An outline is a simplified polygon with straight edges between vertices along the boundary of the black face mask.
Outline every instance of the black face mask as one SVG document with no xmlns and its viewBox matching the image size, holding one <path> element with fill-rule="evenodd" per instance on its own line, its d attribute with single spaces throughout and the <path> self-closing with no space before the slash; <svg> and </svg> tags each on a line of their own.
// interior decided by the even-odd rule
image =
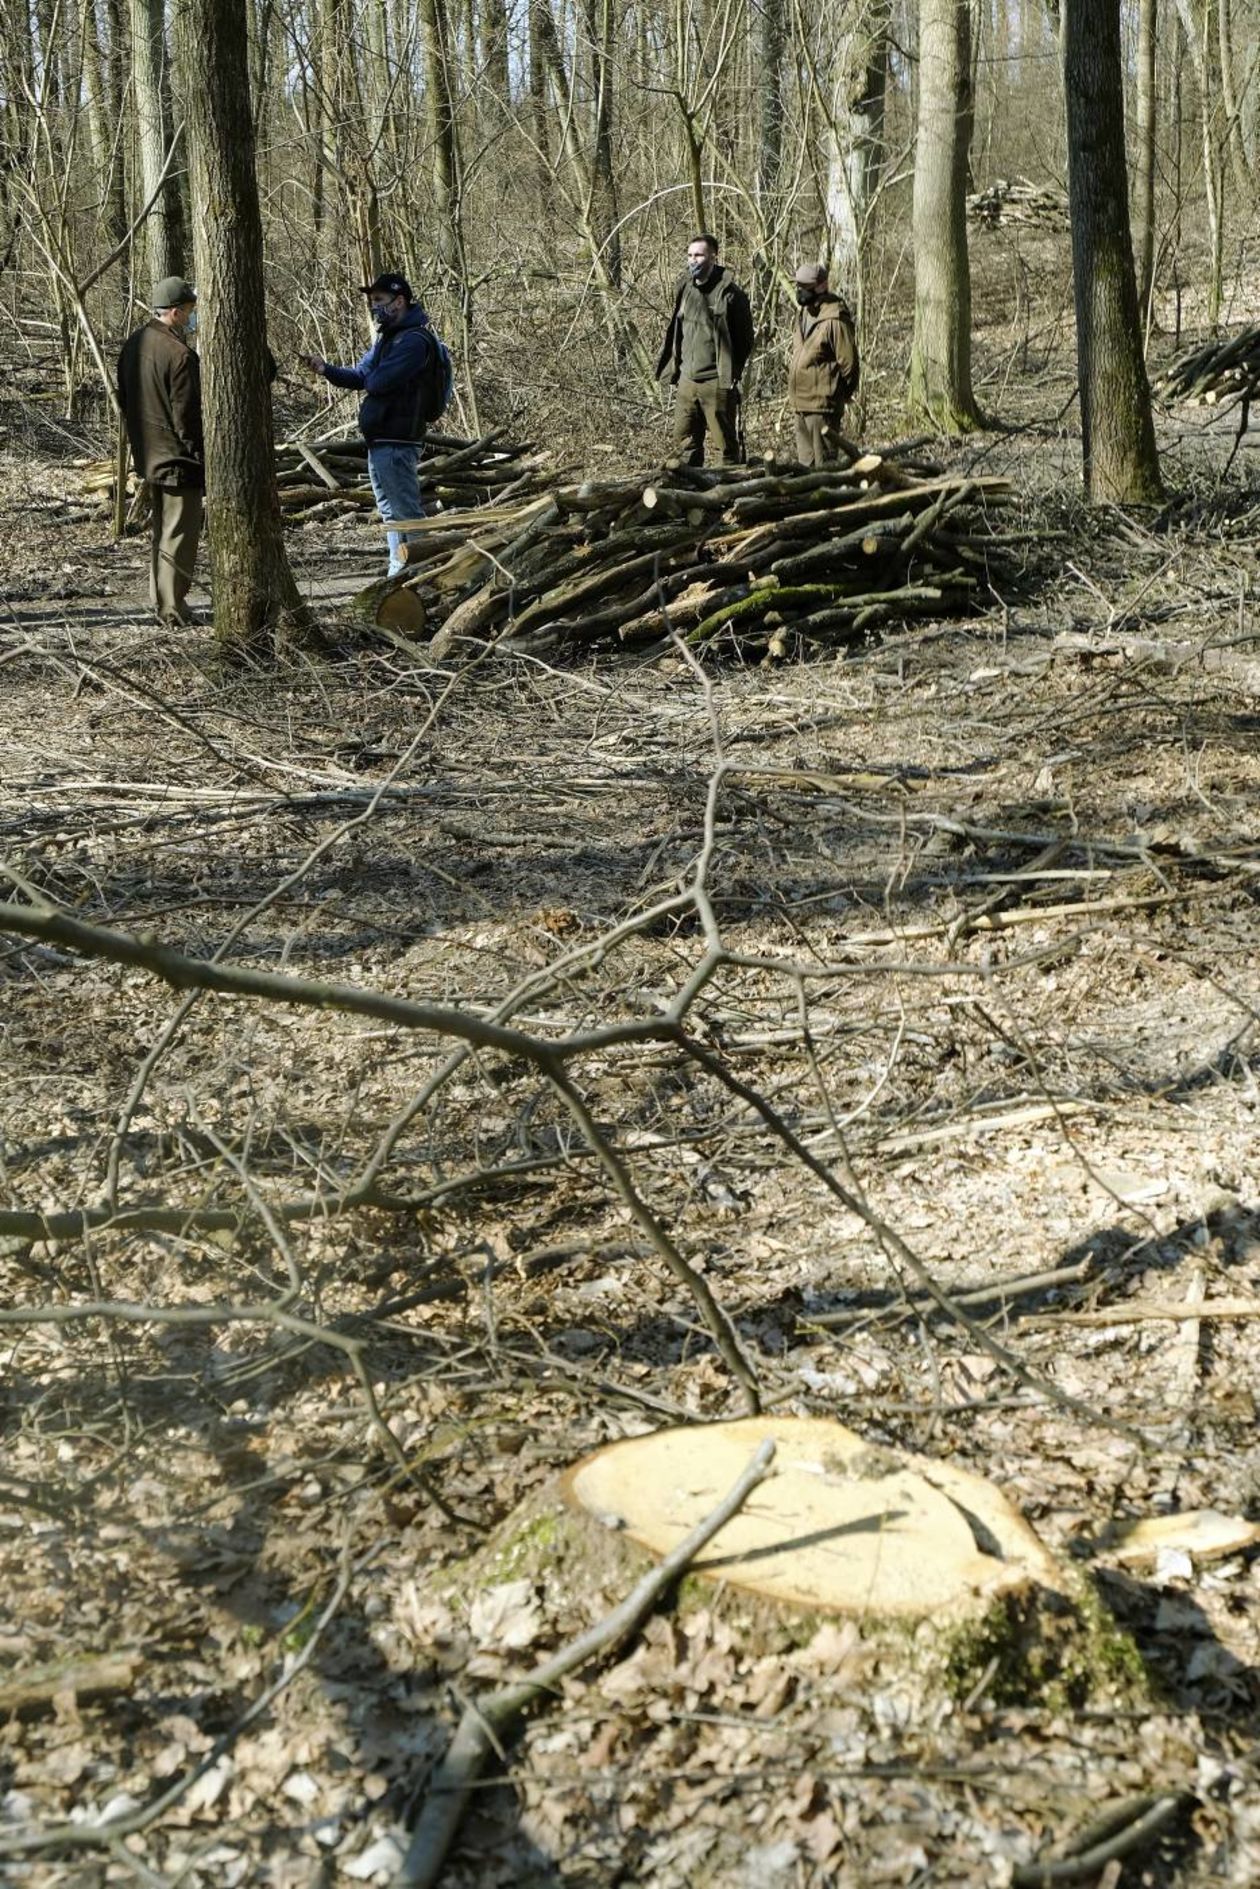
<svg viewBox="0 0 1260 1889">
<path fill-rule="evenodd" d="M 795 293 L 798 306 L 804 308 L 812 305 L 818 298 L 817 291 L 808 287 L 797 286 Z"/>
</svg>

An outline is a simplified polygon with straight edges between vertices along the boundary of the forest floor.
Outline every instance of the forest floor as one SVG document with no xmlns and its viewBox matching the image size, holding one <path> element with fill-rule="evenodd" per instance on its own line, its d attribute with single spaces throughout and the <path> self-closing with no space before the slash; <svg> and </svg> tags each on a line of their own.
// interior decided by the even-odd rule
<svg viewBox="0 0 1260 1889">
<path fill-rule="evenodd" d="M 138 608 L 143 551 L 77 502 L 71 438 L 5 441 L 0 801 L 6 871 L 83 919 L 246 966 L 505 1017 L 541 1041 L 660 1015 L 707 946 L 688 891 L 700 862 L 726 955 L 688 1016 L 693 1044 L 606 1041 L 572 1057 L 571 1077 L 651 1206 L 733 1319 L 765 1400 L 994 1476 L 1056 1554 L 1080 1558 L 1115 1518 L 1202 1509 L 1258 1518 L 1260 767 L 1260 488 L 1251 454 L 1185 416 L 1164 425 L 1168 510 L 1145 519 L 1082 507 L 1067 376 L 1019 375 L 1022 424 L 951 448 L 949 461 L 1011 476 L 1022 570 L 980 616 L 890 632 L 844 654 L 748 668 L 729 652 L 702 672 L 677 653 L 548 663 L 497 650 L 457 666 L 354 639 L 329 660 L 221 674 L 209 626 L 160 635 Z M 144 970 L 14 942 L 1 955 L 3 1204 L 51 1213 L 105 1206 L 89 1237 L 0 1242 L 4 1316 L 42 1309 L 5 1336 L 0 1517 L 0 1681 L 53 1673 L 0 1732 L 0 1874 L 15 1885 L 384 1883 L 462 1704 L 610 1608 L 618 1593 L 558 1594 L 542 1570 L 471 1595 L 468 1559 L 521 1502 L 607 1439 L 745 1408 L 694 1304 L 652 1250 L 536 1063 L 492 1046 L 448 1067 L 453 1039 L 383 1018 L 170 990 Z M 721 1594 L 661 1619 L 613 1670 L 583 1669 L 537 1709 L 461 1831 L 449 1884 L 1000 1885 L 1134 1794 L 1189 1793 L 1184 1810 L 1132 1859 L 1054 1881 L 1244 1886 L 1260 1880 L 1260 1562 L 1252 1550 L 1210 1562 L 1175 1552 L 1136 1572 L 1094 1557 L 1091 1579 L 1141 1660 L 1128 1692 L 1004 1690 L 997 1662 L 928 1710 L 852 1627 L 751 1646 L 732 1629 Z M 376 532 L 359 523 L 294 534 L 295 565 L 325 614 L 378 555 Z M 1000 1287 L 962 1322 L 925 1303 L 878 1235 L 882 1221 L 947 1292 Z M 849 1204 L 777 1140 L 746 1094 L 768 1099 Z M 329 1202 L 369 1173 L 376 1204 L 338 1214 Z M 132 1816 L 108 1845 L 88 1830 L 104 1811 Z M 71 1665 L 109 1653 L 121 1667 L 86 1678 Z M 67 1818 L 85 1840 L 36 1843 Z"/>
</svg>

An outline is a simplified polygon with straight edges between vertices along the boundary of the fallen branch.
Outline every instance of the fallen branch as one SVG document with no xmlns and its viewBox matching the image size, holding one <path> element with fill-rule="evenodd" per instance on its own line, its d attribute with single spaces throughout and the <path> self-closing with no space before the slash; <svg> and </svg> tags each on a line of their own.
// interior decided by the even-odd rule
<svg viewBox="0 0 1260 1889">
<path fill-rule="evenodd" d="M 630 1020 L 552 1042 L 482 1017 L 470 1010 L 417 1002 L 339 984 L 322 984 L 212 960 L 196 960 L 162 945 L 78 920 L 45 904 L 24 906 L 0 901 L 0 931 L 66 945 L 79 953 L 141 968 L 179 990 L 202 990 L 359 1015 L 456 1039 L 466 1046 L 497 1049 L 530 1062 L 559 1094 L 618 1195 L 676 1280 L 689 1292 L 722 1357 L 741 1386 L 750 1415 L 761 1409 L 756 1373 L 740 1345 L 735 1329 L 704 1276 L 688 1259 L 641 1196 L 623 1159 L 600 1129 L 564 1065 L 590 1049 L 669 1039 L 673 1031 L 662 1019 Z"/>
<path fill-rule="evenodd" d="M 17 1675 L 0 1684 L 0 1718 L 27 1714 L 51 1707 L 59 1697 L 72 1693 L 79 1701 L 96 1699 L 131 1690 L 144 1664 L 142 1657 L 134 1652 L 64 1660 Z"/>
<path fill-rule="evenodd" d="M 1103 1327 L 1152 1322 L 1185 1322 L 1238 1320 L 1246 1321 L 1260 1317 L 1260 1298 L 1222 1298 L 1187 1302 L 1136 1301 L 1110 1309 L 1042 1315 L 1031 1315 L 1020 1322 L 1042 1325 L 1068 1324 L 1085 1327 Z"/>
<path fill-rule="evenodd" d="M 439 1880 L 473 1790 L 488 1760 L 511 1736 L 518 1720 L 536 1699 L 593 1656 L 608 1652 L 636 1633 L 651 1611 L 710 1540 L 742 1507 L 752 1490 L 768 1475 L 776 1446 L 767 1438 L 722 1503 L 681 1542 L 658 1567 L 649 1572 L 612 1613 L 537 1667 L 526 1678 L 501 1688 L 467 1707 L 433 1780 L 392 1889 L 431 1889 Z"/>
<path fill-rule="evenodd" d="M 1109 1862 L 1125 1857 L 1152 1839 L 1193 1799 L 1186 1793 L 1173 1793 L 1159 1797 L 1145 1796 L 1126 1799 L 1086 1829 L 1068 1854 L 1057 1860 L 1017 1866 L 1010 1877 L 1014 1889 L 1066 1889 L 1067 1884 L 1092 1883 Z"/>
<path fill-rule="evenodd" d="M 0 1838 L 0 1858 L 107 1847 L 152 1826 L 185 1796 L 192 1786 L 215 1767 L 247 1729 L 267 1713 L 278 1698 L 310 1664 L 331 1621 L 339 1611 L 357 1568 L 343 1564 L 331 1597 L 313 1625 L 309 1638 L 296 1657 L 285 1657 L 276 1678 L 190 1768 L 146 1805 L 98 1823 L 67 1823 L 44 1830 Z"/>
</svg>

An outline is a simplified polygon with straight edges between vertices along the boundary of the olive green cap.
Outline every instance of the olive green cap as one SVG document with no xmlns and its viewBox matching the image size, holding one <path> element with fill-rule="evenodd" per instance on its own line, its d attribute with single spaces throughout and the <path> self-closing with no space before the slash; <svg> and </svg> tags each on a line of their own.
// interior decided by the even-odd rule
<svg viewBox="0 0 1260 1889">
<path fill-rule="evenodd" d="M 153 290 L 150 306 L 155 310 L 168 309 L 195 302 L 197 297 L 195 288 L 182 276 L 168 276 L 157 283 Z"/>
</svg>

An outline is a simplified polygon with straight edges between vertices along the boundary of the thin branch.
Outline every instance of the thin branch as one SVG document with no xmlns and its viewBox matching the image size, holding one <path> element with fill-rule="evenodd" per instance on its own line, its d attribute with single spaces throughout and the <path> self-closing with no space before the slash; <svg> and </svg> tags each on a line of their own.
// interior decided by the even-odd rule
<svg viewBox="0 0 1260 1889">
<path fill-rule="evenodd" d="M 767 1437 L 724 1500 L 659 1565 L 648 1573 L 614 1611 L 536 1668 L 526 1678 L 503 1687 L 467 1707 L 435 1776 L 392 1889 L 432 1889 L 440 1878 L 476 1782 L 492 1754 L 508 1740 L 519 1718 L 540 1696 L 554 1689 L 560 1680 L 595 1655 L 608 1652 L 637 1632 L 650 1613 L 712 1537 L 740 1510 L 754 1488 L 769 1475 L 776 1444 Z"/>
</svg>

